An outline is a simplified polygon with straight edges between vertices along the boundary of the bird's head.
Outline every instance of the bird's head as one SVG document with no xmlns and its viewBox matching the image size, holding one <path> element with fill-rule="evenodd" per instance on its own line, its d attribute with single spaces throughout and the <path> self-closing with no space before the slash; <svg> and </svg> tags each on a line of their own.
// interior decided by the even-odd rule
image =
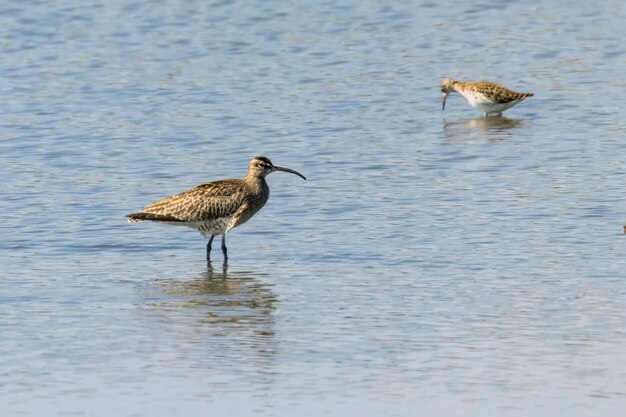
<svg viewBox="0 0 626 417">
<path fill-rule="evenodd" d="M 445 110 L 445 105 L 447 97 L 448 96 L 450 92 L 454 91 L 454 88 L 453 88 L 455 81 L 449 78 L 447 78 L 442 81 L 441 86 L 441 90 L 443 98 L 443 101 L 442 110 Z"/>
<path fill-rule="evenodd" d="M 277 171 L 281 171 L 291 173 L 300 177 L 306 180 L 304 176 L 298 172 L 294 170 L 287 168 L 276 166 L 266 157 L 262 156 L 257 156 L 250 161 L 248 175 L 250 176 L 263 178 L 273 172 Z"/>
</svg>

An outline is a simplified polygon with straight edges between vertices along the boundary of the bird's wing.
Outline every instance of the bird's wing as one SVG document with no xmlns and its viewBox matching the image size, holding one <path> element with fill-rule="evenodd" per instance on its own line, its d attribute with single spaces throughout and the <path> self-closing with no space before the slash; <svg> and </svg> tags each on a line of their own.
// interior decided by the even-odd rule
<svg viewBox="0 0 626 417">
<path fill-rule="evenodd" d="M 247 201 L 245 201 L 234 214 L 231 218 L 228 225 L 227 224 L 226 232 L 237 226 L 246 222 L 250 218 L 252 214 L 247 216 L 246 214 L 249 210 L 249 205 Z"/>
<path fill-rule="evenodd" d="M 491 82 L 487 81 L 483 81 L 475 84 L 473 87 L 477 92 L 490 96 L 493 101 L 500 104 L 508 103 L 514 101 L 518 101 L 533 95 L 532 93 L 518 93 L 511 90 L 496 83 Z"/>
<path fill-rule="evenodd" d="M 153 203 L 143 208 L 142 213 L 146 214 L 146 220 L 167 221 L 179 221 L 186 222 L 201 221 L 229 217 L 236 213 L 245 201 L 244 195 L 239 184 L 238 180 L 225 180 L 203 184 L 184 192 Z"/>
</svg>

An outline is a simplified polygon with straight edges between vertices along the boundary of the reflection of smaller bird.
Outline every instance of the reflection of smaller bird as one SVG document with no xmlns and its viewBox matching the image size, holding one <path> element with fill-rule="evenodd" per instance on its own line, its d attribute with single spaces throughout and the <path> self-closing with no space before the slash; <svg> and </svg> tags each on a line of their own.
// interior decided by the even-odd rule
<svg viewBox="0 0 626 417">
<path fill-rule="evenodd" d="M 472 129 L 489 131 L 493 130 L 493 131 L 510 129 L 518 127 L 524 122 L 522 119 L 513 119 L 502 116 L 496 116 L 492 117 L 480 117 L 461 121 L 447 122 L 444 124 L 444 128 L 448 129 L 452 128 L 463 129 L 463 130 Z"/>
<path fill-rule="evenodd" d="M 207 246 L 207 261 L 210 261 L 210 254 L 212 242 L 215 235 L 222 234 L 222 248 L 224 259 L 228 259 L 225 241 L 225 235 L 229 230 L 246 222 L 265 205 L 269 197 L 270 191 L 265 177 L 273 172 L 282 171 L 294 174 L 306 179 L 302 174 L 290 169 L 276 166 L 266 157 L 259 156 L 252 159 L 249 164 L 248 175 L 242 179 L 228 179 L 199 185 L 192 189 L 156 202 L 144 207 L 141 212 L 128 215 L 130 222 L 139 222 L 147 220 L 191 227 L 201 232 L 206 237 L 210 237 Z"/>
<path fill-rule="evenodd" d="M 624 225 L 624 232 L 626 235 L 626 225 Z"/>
<path fill-rule="evenodd" d="M 456 92 L 463 96 L 469 103 L 473 107 L 486 115 L 499 115 L 505 110 L 513 106 L 526 98 L 533 96 L 533 93 L 520 93 L 514 92 L 496 83 L 485 81 L 467 82 L 457 81 L 447 78 L 442 81 L 441 88 L 443 96 L 443 101 L 442 110 L 445 110 L 445 106 L 447 97 L 451 92 Z"/>
</svg>

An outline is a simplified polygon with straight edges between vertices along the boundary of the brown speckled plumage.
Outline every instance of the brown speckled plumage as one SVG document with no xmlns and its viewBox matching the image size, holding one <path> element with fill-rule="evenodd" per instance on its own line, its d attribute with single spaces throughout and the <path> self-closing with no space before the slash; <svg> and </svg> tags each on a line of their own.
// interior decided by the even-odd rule
<svg viewBox="0 0 626 417">
<path fill-rule="evenodd" d="M 249 209 L 245 212 L 250 214 L 246 220 L 263 207 L 269 197 L 269 188 L 266 182 L 247 177 L 243 179 L 230 179 L 203 184 L 184 192 L 153 203 L 143 208 L 142 212 L 129 215 L 131 222 L 147 220 L 166 222 L 182 222 L 186 223 L 209 222 L 224 218 L 230 218 L 234 220 L 232 228 L 245 221 L 238 222 L 237 214 L 242 215 L 241 208 Z"/>
<path fill-rule="evenodd" d="M 265 205 L 269 197 L 270 191 L 265 177 L 272 172 L 281 171 L 293 173 L 305 179 L 301 174 L 290 169 L 274 166 L 267 157 L 255 157 L 250 161 L 248 175 L 242 179 L 228 179 L 199 185 L 194 188 L 179 194 L 171 196 L 146 206 L 139 212 L 128 215 L 130 222 L 140 222 L 146 220 L 189 226 L 198 230 L 206 237 L 210 238 L 207 248 L 207 261 L 209 259 L 213 235 L 222 234 L 222 248 L 226 260 L 225 235 L 229 230 L 246 222 Z"/>
<path fill-rule="evenodd" d="M 448 94 L 452 92 L 456 92 L 463 96 L 471 105 L 487 115 L 494 114 L 499 114 L 523 100 L 534 95 L 533 93 L 519 93 L 508 89 L 496 83 L 485 81 L 478 81 L 470 82 L 456 81 L 449 79 L 443 79 L 441 89 L 443 96 L 443 107 L 445 110 L 445 104 Z"/>
</svg>

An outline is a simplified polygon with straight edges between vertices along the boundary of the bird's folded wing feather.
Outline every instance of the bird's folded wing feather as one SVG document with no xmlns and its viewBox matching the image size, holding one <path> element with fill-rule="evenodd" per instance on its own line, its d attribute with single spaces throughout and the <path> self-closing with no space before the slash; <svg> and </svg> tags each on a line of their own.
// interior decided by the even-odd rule
<svg viewBox="0 0 626 417">
<path fill-rule="evenodd" d="M 158 215 L 165 221 L 181 221 L 185 222 L 202 221 L 232 216 L 241 206 L 245 200 L 241 187 L 229 180 L 212 183 L 202 184 L 190 190 L 164 199 L 151 204 L 143 208 L 142 212 Z"/>
<path fill-rule="evenodd" d="M 517 93 L 502 86 L 498 84 L 491 82 L 487 81 L 483 81 L 478 83 L 471 87 L 471 88 L 478 92 L 482 94 L 489 95 L 492 100 L 497 103 L 501 103 L 501 104 L 519 100 L 526 97 L 526 95 L 522 93 Z"/>
<path fill-rule="evenodd" d="M 244 214 L 249 211 L 249 206 L 248 202 L 244 202 L 234 214 L 231 218 L 227 226 L 227 232 L 233 228 L 247 221 L 255 212 L 249 213 L 249 215 Z"/>
</svg>

